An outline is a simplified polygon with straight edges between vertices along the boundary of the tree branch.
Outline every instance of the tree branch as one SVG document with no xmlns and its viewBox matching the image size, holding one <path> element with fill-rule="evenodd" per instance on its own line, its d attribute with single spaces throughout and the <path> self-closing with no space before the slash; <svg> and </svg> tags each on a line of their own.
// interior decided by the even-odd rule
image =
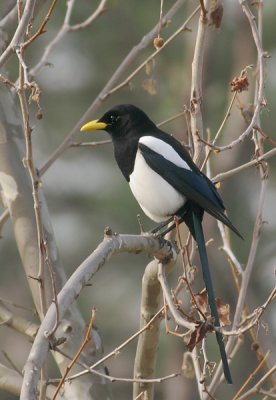
<svg viewBox="0 0 276 400">
<path fill-rule="evenodd" d="M 237 139 L 233 141 L 229 144 L 225 146 L 219 147 L 220 151 L 228 150 L 241 143 L 245 138 L 249 136 L 255 126 L 259 126 L 258 125 L 259 116 L 263 106 L 265 105 L 264 95 L 265 73 L 264 62 L 266 55 L 263 49 L 261 40 L 257 25 L 256 26 L 255 18 L 251 11 L 247 2 L 247 0 L 239 0 L 241 7 L 249 22 L 255 44 L 257 50 L 259 71 L 258 81 L 257 100 L 254 109 L 254 113 L 249 125 L 246 129 Z"/>
<path fill-rule="evenodd" d="M 257 166 L 262 163 L 262 161 L 266 160 L 275 155 L 276 155 L 276 147 L 261 155 L 255 159 L 230 170 L 216 175 L 216 176 L 212 178 L 213 183 L 221 182 L 232 177 L 245 170 L 253 166 Z"/>
<path fill-rule="evenodd" d="M 12 39 L 10 43 L 6 49 L 0 57 L 0 69 L 4 66 L 11 56 L 20 46 L 23 43 L 25 34 L 28 26 L 33 16 L 34 7 L 36 2 L 36 0 L 26 0 L 26 2 L 22 16 Z"/>
<path fill-rule="evenodd" d="M 32 339 L 34 339 L 35 336 L 39 328 L 37 324 L 13 313 L 5 306 L 1 300 L 0 301 L 0 320 L 2 320 L 1 325 L 4 324 L 10 327 L 23 334 Z"/>
<path fill-rule="evenodd" d="M 147 253 L 156 257 L 164 262 L 168 262 L 173 256 L 173 252 L 170 244 L 161 238 L 157 239 L 151 236 L 119 235 L 112 235 L 111 231 L 106 229 L 106 234 L 104 240 L 97 248 L 75 271 L 66 283 L 58 296 L 58 305 L 61 319 L 65 312 L 78 296 L 82 289 L 102 266 L 109 260 L 112 255 L 124 252 L 131 252 L 136 253 L 142 251 Z M 53 338 L 47 336 L 55 324 L 56 316 L 56 309 L 53 303 L 48 310 L 37 334 L 27 361 L 25 365 L 25 374 L 20 400 L 36 400 L 36 389 L 41 368 L 46 357 L 49 347 L 48 339 L 52 342 Z"/>
<path fill-rule="evenodd" d="M 203 126 L 202 113 L 201 111 L 203 98 L 202 93 L 202 76 L 204 57 L 209 26 L 207 25 L 206 10 L 208 11 L 210 7 L 210 0 L 205 0 L 205 5 L 201 8 L 201 12 L 198 24 L 198 29 L 193 60 L 192 63 L 191 91 L 190 100 L 190 113 L 191 133 L 193 138 L 194 150 L 193 158 L 197 165 L 201 166 L 202 163 L 205 157 L 205 146 L 198 140 L 198 136 L 203 138 Z"/>
</svg>

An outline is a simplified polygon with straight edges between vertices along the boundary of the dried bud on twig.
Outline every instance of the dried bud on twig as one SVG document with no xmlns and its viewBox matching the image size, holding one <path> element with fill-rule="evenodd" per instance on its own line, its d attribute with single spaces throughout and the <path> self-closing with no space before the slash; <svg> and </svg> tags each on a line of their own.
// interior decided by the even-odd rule
<svg viewBox="0 0 276 400">
<path fill-rule="evenodd" d="M 231 92 L 236 92 L 236 91 L 240 93 L 241 92 L 247 90 L 249 86 L 249 82 L 247 76 L 244 74 L 239 77 L 236 77 L 230 82 Z"/>
<path fill-rule="evenodd" d="M 156 37 L 155 39 L 154 37 L 154 43 L 153 41 L 154 46 L 156 49 L 157 50 L 161 48 L 162 46 L 163 48 L 164 43 L 164 39 L 160 37 Z"/>
</svg>

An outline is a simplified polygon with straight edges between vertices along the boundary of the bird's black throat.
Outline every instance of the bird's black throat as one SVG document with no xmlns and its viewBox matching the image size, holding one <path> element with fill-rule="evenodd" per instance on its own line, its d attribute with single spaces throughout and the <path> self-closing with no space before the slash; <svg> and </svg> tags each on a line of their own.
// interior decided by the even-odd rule
<svg viewBox="0 0 276 400">
<path fill-rule="evenodd" d="M 116 138 L 112 137 L 114 148 L 114 152 L 115 158 L 120 169 L 126 180 L 129 182 L 129 178 L 134 169 L 135 159 L 138 147 L 138 139 L 132 136 L 126 140 L 125 138 L 117 137 Z"/>
</svg>

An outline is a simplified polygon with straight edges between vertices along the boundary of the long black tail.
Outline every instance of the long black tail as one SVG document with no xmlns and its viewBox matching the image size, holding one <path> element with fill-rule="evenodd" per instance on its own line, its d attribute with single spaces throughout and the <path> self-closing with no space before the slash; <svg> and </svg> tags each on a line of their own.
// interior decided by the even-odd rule
<svg viewBox="0 0 276 400">
<path fill-rule="evenodd" d="M 194 236 L 197 243 L 201 262 L 204 282 L 206 287 L 212 317 L 214 318 L 215 323 L 215 327 L 220 327 L 220 323 L 217 309 L 216 305 L 214 292 L 211 277 L 207 255 L 205 243 L 204 235 L 201 222 L 201 217 L 196 211 L 192 211 L 193 224 Z M 216 331 L 216 337 L 220 352 L 224 373 L 225 379 L 230 385 L 232 382 L 231 374 L 228 362 L 224 344 L 223 339 L 223 335 L 219 332 Z"/>
</svg>

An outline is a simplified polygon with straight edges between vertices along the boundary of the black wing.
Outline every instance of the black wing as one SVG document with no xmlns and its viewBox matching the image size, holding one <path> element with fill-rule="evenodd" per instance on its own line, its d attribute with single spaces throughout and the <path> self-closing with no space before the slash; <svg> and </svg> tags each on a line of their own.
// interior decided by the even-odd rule
<svg viewBox="0 0 276 400">
<path fill-rule="evenodd" d="M 167 181 L 175 189 L 187 198 L 187 200 L 199 207 L 226 225 L 240 237 L 241 235 L 224 213 L 225 208 L 223 202 L 214 185 L 207 177 L 197 170 L 194 171 L 179 167 L 173 163 L 140 142 L 138 146 L 145 160 L 150 167 Z"/>
</svg>

